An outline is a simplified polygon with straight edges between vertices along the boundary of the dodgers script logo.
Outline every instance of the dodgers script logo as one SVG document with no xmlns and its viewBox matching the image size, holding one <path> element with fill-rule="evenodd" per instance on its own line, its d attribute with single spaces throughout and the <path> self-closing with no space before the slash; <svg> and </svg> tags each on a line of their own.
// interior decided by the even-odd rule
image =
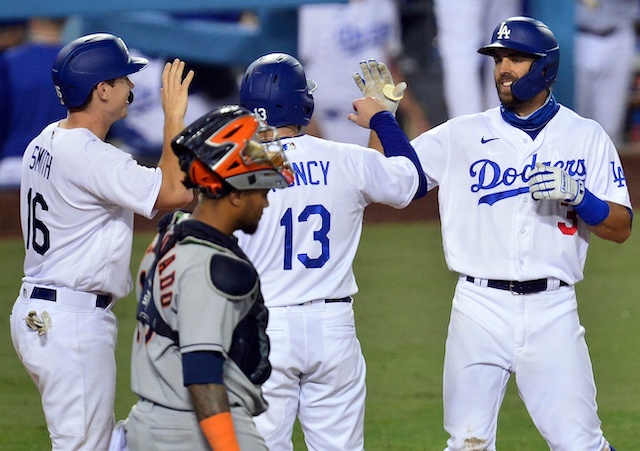
<svg viewBox="0 0 640 451">
<path fill-rule="evenodd" d="M 507 189 L 482 196 L 478 201 L 478 205 L 485 203 L 491 205 L 501 200 L 530 192 L 527 183 L 530 178 L 528 174 L 535 167 L 537 159 L 537 154 L 533 154 L 530 163 L 524 165 L 524 167 L 520 170 L 510 167 L 503 170 L 499 164 L 489 159 L 481 159 L 471 164 L 469 171 L 471 177 L 475 179 L 478 183 L 473 183 L 470 188 L 471 192 L 475 193 L 486 190 L 492 190 L 499 187 L 509 187 L 520 180 L 525 186 L 511 189 Z M 577 179 L 584 179 L 586 175 L 586 168 L 584 159 L 554 162 L 553 166 L 564 169 L 569 175 Z M 545 162 L 545 164 L 551 165 L 551 162 Z"/>
</svg>

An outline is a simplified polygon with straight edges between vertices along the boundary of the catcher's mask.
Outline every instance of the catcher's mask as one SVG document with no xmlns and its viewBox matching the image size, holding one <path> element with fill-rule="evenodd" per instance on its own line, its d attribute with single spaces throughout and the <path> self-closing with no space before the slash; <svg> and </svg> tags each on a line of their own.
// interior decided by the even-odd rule
<svg viewBox="0 0 640 451">
<path fill-rule="evenodd" d="M 293 181 L 293 173 L 278 138 L 276 129 L 267 125 L 245 108 L 234 105 L 221 107 L 206 114 L 191 124 L 172 141 L 172 149 L 179 159 L 180 166 L 186 177 L 183 183 L 189 188 L 197 188 L 207 197 L 215 199 L 222 197 L 234 190 L 242 190 L 284 188 Z M 261 142 L 258 134 L 270 131 L 269 141 Z"/>
</svg>

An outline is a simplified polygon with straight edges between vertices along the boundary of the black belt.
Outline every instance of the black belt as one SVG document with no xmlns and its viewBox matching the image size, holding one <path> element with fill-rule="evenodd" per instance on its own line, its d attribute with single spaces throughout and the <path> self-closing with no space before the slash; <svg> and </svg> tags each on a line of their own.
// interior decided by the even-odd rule
<svg viewBox="0 0 640 451">
<path fill-rule="evenodd" d="M 57 298 L 57 294 L 56 290 L 47 288 L 39 287 L 34 287 L 34 288 L 29 298 L 36 299 L 45 300 L 49 301 L 56 302 Z M 105 295 L 96 295 L 96 307 L 101 308 L 106 308 L 111 302 L 111 296 Z"/>
<path fill-rule="evenodd" d="M 349 296 L 346 297 L 337 299 L 325 299 L 325 303 L 348 302 L 350 303 L 352 300 L 353 299 Z"/>
<path fill-rule="evenodd" d="M 510 291 L 517 294 L 531 294 L 546 291 L 548 286 L 548 279 L 536 279 L 538 280 L 522 281 L 494 280 L 487 280 L 487 287 L 503 290 Z M 467 275 L 466 279 L 468 282 L 475 283 L 475 278 Z M 568 282 L 560 281 L 559 286 L 568 286 Z"/>
<path fill-rule="evenodd" d="M 600 30 L 591 29 L 586 27 L 579 26 L 578 31 L 585 34 L 588 34 L 600 37 L 607 37 L 611 35 L 617 31 L 617 27 L 612 27 Z"/>
<path fill-rule="evenodd" d="M 303 303 L 297 304 L 297 306 L 305 306 L 314 304 L 322 302 L 327 303 L 351 303 L 353 299 L 349 296 L 342 298 L 325 299 L 323 300 L 308 301 Z"/>
</svg>

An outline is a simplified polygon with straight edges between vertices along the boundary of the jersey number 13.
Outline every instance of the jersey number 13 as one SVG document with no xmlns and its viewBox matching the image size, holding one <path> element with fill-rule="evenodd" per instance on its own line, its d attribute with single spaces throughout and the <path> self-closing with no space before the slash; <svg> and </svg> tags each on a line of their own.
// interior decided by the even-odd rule
<svg viewBox="0 0 640 451">
<path fill-rule="evenodd" d="M 293 244 L 294 224 L 307 222 L 310 216 L 317 215 L 321 218 L 321 224 L 318 230 L 313 231 L 313 241 L 317 241 L 320 249 L 320 253 L 318 257 L 312 259 L 307 253 L 301 253 L 296 255 L 298 260 L 307 268 L 321 268 L 330 259 L 330 250 L 328 234 L 330 229 L 331 217 L 330 212 L 322 205 L 317 204 L 306 206 L 294 221 L 292 208 L 288 208 L 285 212 L 280 221 L 280 225 L 284 227 L 285 231 L 284 244 L 284 270 L 291 270 L 293 262 Z"/>
</svg>

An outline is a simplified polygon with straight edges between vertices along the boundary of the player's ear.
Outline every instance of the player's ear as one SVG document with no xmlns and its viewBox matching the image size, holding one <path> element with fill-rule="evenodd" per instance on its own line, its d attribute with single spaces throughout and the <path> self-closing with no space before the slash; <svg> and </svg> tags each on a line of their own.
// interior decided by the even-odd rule
<svg viewBox="0 0 640 451">
<path fill-rule="evenodd" d="M 227 196 L 229 202 L 236 207 L 241 205 L 243 201 L 243 198 L 245 193 L 243 191 L 239 190 L 232 190 Z"/>
<path fill-rule="evenodd" d="M 108 91 L 107 86 L 107 82 L 102 82 L 98 83 L 92 92 L 97 92 L 98 95 L 101 100 L 106 100 Z"/>
</svg>

